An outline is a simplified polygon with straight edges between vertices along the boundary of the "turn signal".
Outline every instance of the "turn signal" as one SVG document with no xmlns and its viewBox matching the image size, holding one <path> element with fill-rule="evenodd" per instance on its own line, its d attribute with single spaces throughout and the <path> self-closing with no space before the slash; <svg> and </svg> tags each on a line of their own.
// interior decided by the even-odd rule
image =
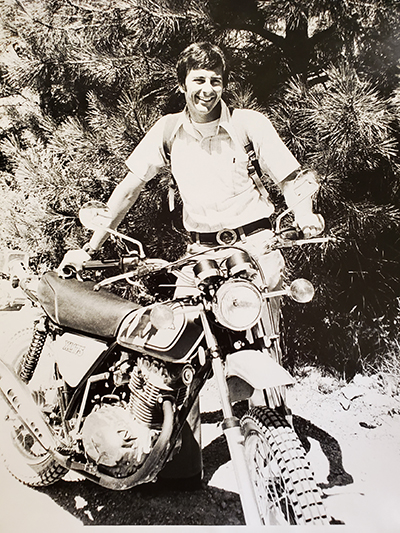
<svg viewBox="0 0 400 533">
<path fill-rule="evenodd" d="M 315 292 L 314 288 L 310 281 L 302 278 L 293 281 L 290 286 L 288 293 L 291 298 L 297 302 L 302 303 L 306 303 L 312 300 L 314 296 Z"/>
</svg>

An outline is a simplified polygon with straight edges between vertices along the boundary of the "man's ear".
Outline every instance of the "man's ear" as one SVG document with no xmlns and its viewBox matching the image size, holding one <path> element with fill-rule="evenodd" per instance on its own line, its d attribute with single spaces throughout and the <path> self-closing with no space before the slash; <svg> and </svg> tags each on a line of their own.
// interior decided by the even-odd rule
<svg viewBox="0 0 400 533">
<path fill-rule="evenodd" d="M 179 90 L 181 93 L 185 93 L 186 91 L 186 87 L 183 85 L 179 84 Z"/>
</svg>

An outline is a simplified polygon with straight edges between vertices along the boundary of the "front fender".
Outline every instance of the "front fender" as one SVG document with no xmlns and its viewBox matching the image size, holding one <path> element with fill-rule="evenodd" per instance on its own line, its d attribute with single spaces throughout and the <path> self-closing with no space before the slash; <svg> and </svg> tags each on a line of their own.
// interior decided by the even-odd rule
<svg viewBox="0 0 400 533">
<path fill-rule="evenodd" d="M 245 381 L 255 389 L 262 389 L 287 385 L 296 383 L 293 377 L 267 353 L 253 350 L 242 350 L 228 355 L 226 359 L 226 377 L 229 378 L 236 376 Z"/>
</svg>

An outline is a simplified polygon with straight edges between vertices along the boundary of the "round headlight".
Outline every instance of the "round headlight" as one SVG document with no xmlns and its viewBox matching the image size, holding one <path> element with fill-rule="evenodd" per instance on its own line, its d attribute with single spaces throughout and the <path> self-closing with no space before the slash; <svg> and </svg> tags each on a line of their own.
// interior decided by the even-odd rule
<svg viewBox="0 0 400 533">
<path fill-rule="evenodd" d="M 261 293 L 252 283 L 244 280 L 232 279 L 222 285 L 217 291 L 214 297 L 213 304 L 213 311 L 218 322 L 229 329 L 237 331 L 242 331 L 254 326 L 259 319 L 261 315 L 263 304 Z"/>
</svg>

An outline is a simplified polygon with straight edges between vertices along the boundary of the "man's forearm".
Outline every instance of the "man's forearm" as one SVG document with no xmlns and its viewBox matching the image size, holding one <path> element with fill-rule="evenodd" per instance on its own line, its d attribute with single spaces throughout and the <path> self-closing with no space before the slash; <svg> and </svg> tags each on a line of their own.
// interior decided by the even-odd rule
<svg viewBox="0 0 400 533">
<path fill-rule="evenodd" d="M 319 186 L 315 178 L 315 174 L 311 171 L 306 172 L 300 172 L 287 178 L 280 183 L 280 186 L 287 205 L 295 214 L 297 213 L 312 212 L 313 204 L 313 194 L 318 190 Z"/>
<path fill-rule="evenodd" d="M 137 199 L 145 183 L 130 173 L 128 173 L 124 180 L 119 183 L 111 195 L 107 203 L 111 214 L 111 222 L 109 226 L 112 229 L 116 229 L 120 223 L 124 218 Z M 91 248 L 94 250 L 98 250 L 107 238 L 109 234 L 107 231 L 97 230 L 92 236 L 89 243 Z"/>
</svg>

